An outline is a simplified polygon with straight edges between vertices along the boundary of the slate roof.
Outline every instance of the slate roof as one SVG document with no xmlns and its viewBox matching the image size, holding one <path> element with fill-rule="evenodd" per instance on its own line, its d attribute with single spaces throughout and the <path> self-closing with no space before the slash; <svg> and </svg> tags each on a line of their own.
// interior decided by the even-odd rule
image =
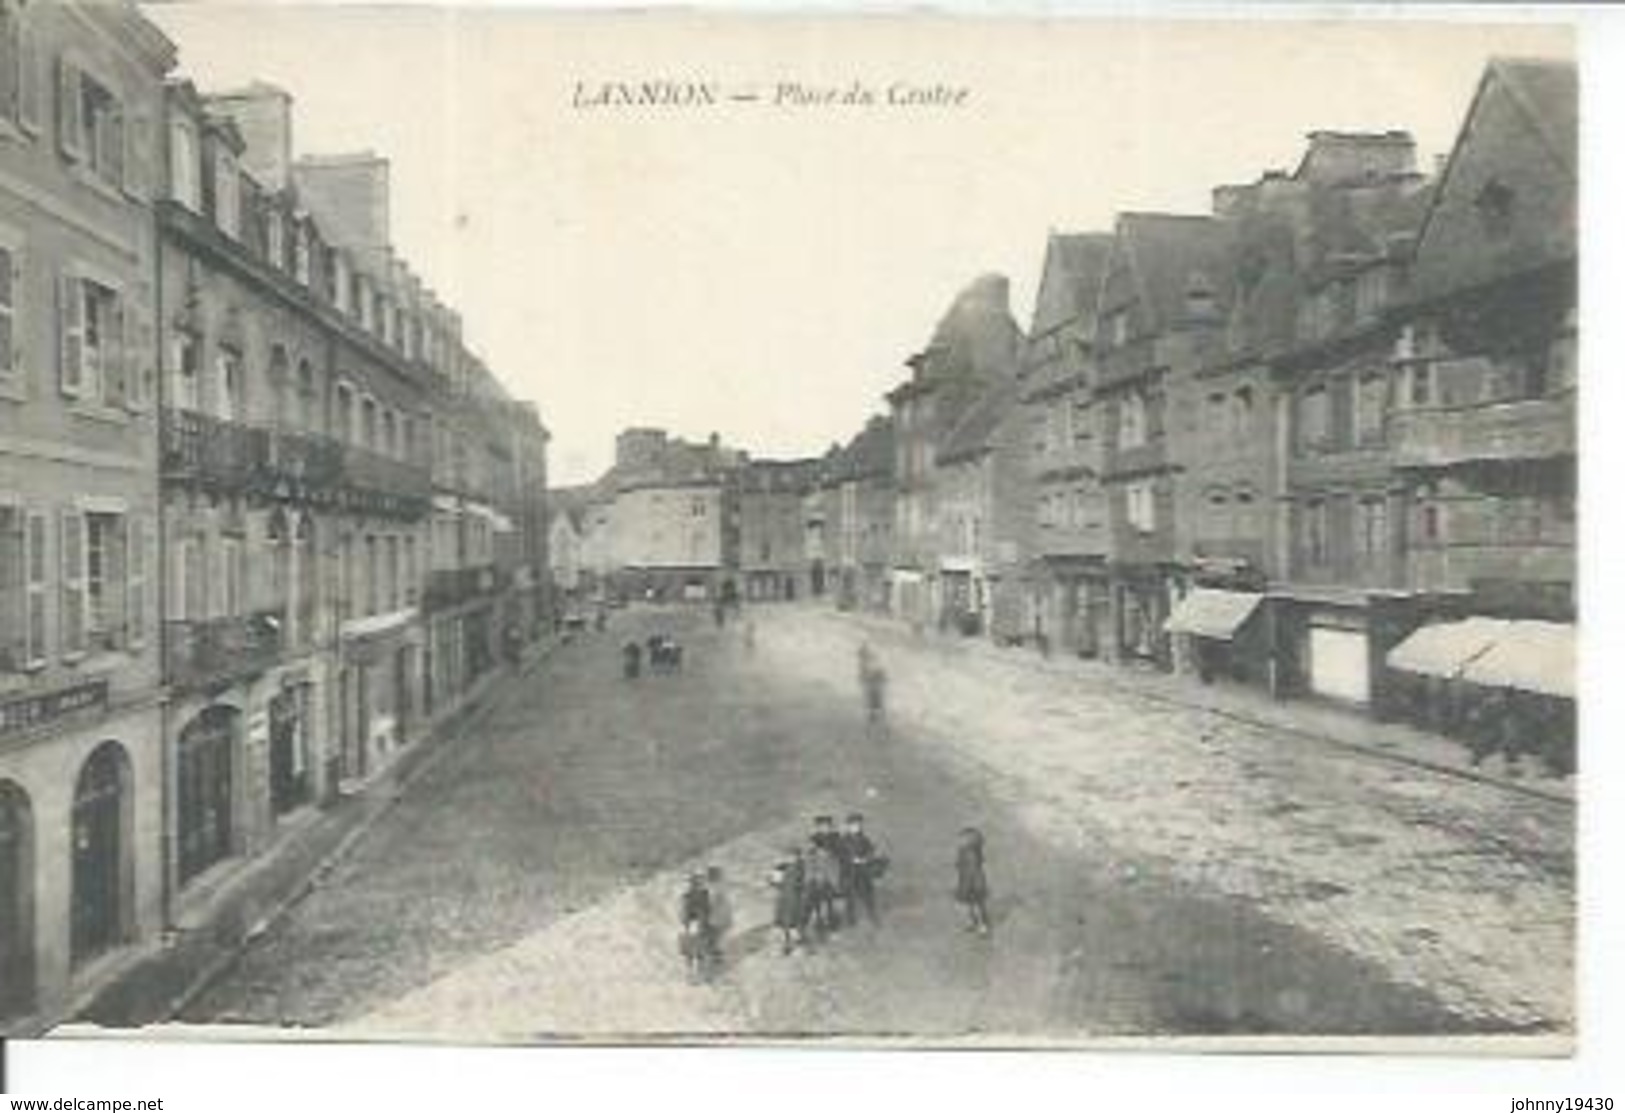
<svg viewBox="0 0 1625 1113">
<path fill-rule="evenodd" d="M 1151 332 L 1163 332 L 1183 319 L 1187 294 L 1194 278 L 1205 279 L 1220 311 L 1227 309 L 1233 292 L 1232 234 L 1229 226 L 1211 216 L 1160 213 L 1129 212 L 1118 217 L 1118 240 L 1133 272 L 1138 294 L 1149 316 Z"/>
<path fill-rule="evenodd" d="M 995 436 L 1004 418 L 1019 400 L 1019 391 L 1015 381 L 1006 379 L 996 383 L 972 404 L 953 428 L 937 453 L 938 464 L 950 464 L 972 458 L 995 447 Z"/>
<path fill-rule="evenodd" d="M 1092 316 L 1099 285 L 1110 254 L 1112 239 L 1109 233 L 1052 233 L 1049 238 L 1029 335 L 1034 337 L 1043 335 L 1071 321 Z"/>
</svg>

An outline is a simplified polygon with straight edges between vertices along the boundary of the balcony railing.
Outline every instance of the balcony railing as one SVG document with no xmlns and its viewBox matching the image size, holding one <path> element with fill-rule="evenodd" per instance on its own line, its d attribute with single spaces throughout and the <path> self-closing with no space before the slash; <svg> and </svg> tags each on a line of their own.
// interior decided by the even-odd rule
<svg viewBox="0 0 1625 1113">
<path fill-rule="evenodd" d="M 1414 409 L 1395 413 L 1390 420 L 1390 442 L 1395 463 L 1402 467 L 1442 466 L 1473 461 L 1516 461 L 1574 454 L 1575 450 L 1575 422 L 1573 394 L 1560 397 L 1501 402 L 1462 408 Z"/>
<path fill-rule="evenodd" d="M 187 621 L 169 621 L 165 623 L 165 672 L 167 682 L 177 690 L 192 690 L 231 682 L 259 673 L 273 666 L 281 655 L 285 641 L 285 613 L 277 608 L 246 615 Z"/>
<path fill-rule="evenodd" d="M 483 596 L 499 594 L 507 590 L 513 583 L 512 573 L 508 569 L 492 565 L 482 565 L 453 569 L 436 570 L 431 572 L 423 594 L 424 611 L 442 610 Z"/>
<path fill-rule="evenodd" d="M 184 410 L 169 409 L 163 413 L 163 472 L 166 480 L 235 491 L 274 490 L 297 497 L 340 496 L 360 510 L 413 515 L 426 511 L 432 494 L 428 467 L 395 459 L 315 433 L 271 429 Z"/>
<path fill-rule="evenodd" d="M 261 481 L 265 474 L 269 456 L 269 439 L 267 430 L 201 413 L 183 410 L 165 410 L 163 417 L 163 472 L 167 478 L 188 480 L 212 487 L 240 489 Z"/>
</svg>

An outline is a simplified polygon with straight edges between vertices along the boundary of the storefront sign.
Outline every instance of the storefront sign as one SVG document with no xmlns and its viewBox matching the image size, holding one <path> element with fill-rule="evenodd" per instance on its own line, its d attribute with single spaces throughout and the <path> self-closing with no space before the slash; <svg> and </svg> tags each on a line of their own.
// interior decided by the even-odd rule
<svg viewBox="0 0 1625 1113">
<path fill-rule="evenodd" d="M 108 702 L 109 684 L 105 678 L 54 691 L 17 698 L 0 703 L 0 737 L 22 732 L 90 708 L 104 708 Z"/>
</svg>

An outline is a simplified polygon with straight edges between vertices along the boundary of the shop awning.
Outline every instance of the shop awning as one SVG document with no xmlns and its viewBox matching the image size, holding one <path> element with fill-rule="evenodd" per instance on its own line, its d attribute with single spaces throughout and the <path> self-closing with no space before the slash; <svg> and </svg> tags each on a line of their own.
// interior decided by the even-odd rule
<svg viewBox="0 0 1625 1113">
<path fill-rule="evenodd" d="M 1421 627 L 1388 653 L 1387 662 L 1390 667 L 1407 672 L 1444 678 L 1456 678 L 1469 663 L 1490 649 L 1496 642 L 1502 628 L 1511 624 L 1502 620 L 1476 617 Z"/>
<path fill-rule="evenodd" d="M 1507 622 L 1490 648 L 1467 663 L 1462 672 L 1462 679 L 1485 687 L 1509 687 L 1545 695 L 1573 699 L 1576 691 L 1576 648 L 1575 627 L 1570 624 L 1539 621 Z"/>
<path fill-rule="evenodd" d="M 1177 603 L 1163 626 L 1168 633 L 1182 633 L 1229 641 L 1262 602 L 1262 594 L 1198 588 Z"/>
</svg>

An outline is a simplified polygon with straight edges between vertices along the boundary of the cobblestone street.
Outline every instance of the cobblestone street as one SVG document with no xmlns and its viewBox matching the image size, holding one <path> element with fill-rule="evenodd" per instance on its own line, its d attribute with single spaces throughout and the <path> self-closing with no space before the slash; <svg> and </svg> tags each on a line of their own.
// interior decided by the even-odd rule
<svg viewBox="0 0 1625 1113">
<path fill-rule="evenodd" d="M 1567 807 L 1256 732 L 1198 711 L 1152 705 L 1127 690 L 917 642 L 908 634 L 815 610 L 753 611 L 754 649 L 734 625 L 719 635 L 696 611 L 627 611 L 610 631 L 565 644 L 439 760 L 320 885 L 186 1011 L 185 1022 L 342 1026 L 359 1033 L 470 1039 L 727 1033 L 1017 1037 L 1163 1034 L 1374 1034 L 1566 1031 L 1572 1023 L 1567 967 L 1573 815 Z M 771 935 L 767 867 L 814 813 L 862 807 L 895 863 L 883 884 L 883 925 L 842 933 L 818 950 L 782 958 Z M 676 904 L 684 870 L 710 862 L 727 869 L 737 916 L 726 969 L 713 985 L 688 986 L 675 952 Z M 990 941 L 964 934 L 952 900 L 954 831 L 972 821 L 988 831 L 995 931 Z M 854 652 L 867 635 L 893 675 L 890 738 L 867 738 L 858 711 Z M 620 679 L 619 644 L 667 628 L 688 646 L 684 675 Z"/>
</svg>

